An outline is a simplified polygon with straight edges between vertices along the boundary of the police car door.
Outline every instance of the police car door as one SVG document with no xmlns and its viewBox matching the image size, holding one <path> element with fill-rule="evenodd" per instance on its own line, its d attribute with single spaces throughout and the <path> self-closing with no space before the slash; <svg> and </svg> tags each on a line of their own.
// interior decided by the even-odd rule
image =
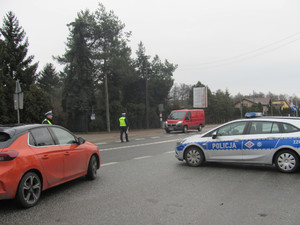
<svg viewBox="0 0 300 225">
<path fill-rule="evenodd" d="M 274 151 L 282 135 L 280 131 L 280 124 L 276 122 L 268 121 L 251 121 L 249 125 L 249 131 L 245 138 L 243 146 L 243 158 L 245 162 L 254 163 L 262 163 L 271 164 L 273 156 Z"/>
<path fill-rule="evenodd" d="M 237 121 L 223 126 L 216 130 L 213 135 L 208 141 L 206 146 L 206 150 L 207 155 L 206 160 L 209 161 L 220 161 L 229 162 L 242 161 L 243 153 L 242 155 L 242 150 L 244 134 L 247 122 L 245 121 Z"/>
</svg>

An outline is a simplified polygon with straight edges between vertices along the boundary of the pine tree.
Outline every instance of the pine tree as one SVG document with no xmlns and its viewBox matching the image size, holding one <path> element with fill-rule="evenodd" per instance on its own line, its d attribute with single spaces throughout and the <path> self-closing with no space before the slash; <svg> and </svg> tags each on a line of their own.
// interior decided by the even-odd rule
<svg viewBox="0 0 300 225">
<path fill-rule="evenodd" d="M 6 85 L 4 81 L 4 74 L 3 70 L 4 66 L 4 62 L 3 58 L 4 54 L 4 43 L 0 38 L 0 96 L 2 96 L 0 99 L 0 123 L 4 123 L 9 120 L 9 117 L 7 115 L 7 109 L 5 100 L 4 95 L 5 97 L 4 93 L 5 85 Z"/>
<path fill-rule="evenodd" d="M 55 69 L 54 65 L 50 63 L 46 64 L 42 71 L 39 73 L 38 82 L 39 86 L 46 92 L 51 95 L 55 94 L 56 90 L 61 86 L 61 81 L 59 76 Z"/>
<path fill-rule="evenodd" d="M 2 35 L 0 57 L 1 64 L 0 65 L 1 69 L 0 76 L 2 76 L 1 81 L 3 85 L 3 100 L 5 101 L 6 109 L 0 109 L 5 113 L 0 116 L 0 123 L 12 123 L 16 122 L 14 109 L 13 102 L 13 94 L 15 90 L 15 81 L 19 78 L 23 92 L 28 91 L 30 87 L 34 82 L 36 78 L 35 74 L 37 67 L 37 63 L 32 64 L 33 56 L 27 56 L 28 50 L 28 40 L 26 37 L 25 31 L 23 29 L 19 24 L 18 20 L 13 12 L 9 11 L 3 21 L 3 26 L 0 30 L 0 34 Z"/>
<path fill-rule="evenodd" d="M 67 52 L 61 57 L 57 57 L 58 61 L 66 65 L 65 68 L 66 76 L 63 82 L 63 92 L 62 101 L 64 110 L 68 113 L 68 127 L 75 131 L 88 131 L 88 113 L 91 112 L 91 108 L 94 100 L 94 79 L 93 66 L 90 47 L 89 45 L 90 35 L 89 28 L 90 30 L 90 19 L 92 19 L 90 12 L 86 11 L 78 14 L 78 16 L 75 21 L 69 24 L 70 34 L 67 44 Z"/>
<path fill-rule="evenodd" d="M 106 114 L 106 122 L 107 130 L 109 133 L 111 128 L 110 113 L 110 99 L 116 99 L 120 104 L 120 98 L 124 84 L 122 82 L 128 74 L 129 69 L 131 49 L 126 45 L 131 32 L 123 32 L 125 26 L 112 11 L 107 12 L 103 4 L 99 4 L 99 7 L 94 14 L 95 22 L 93 37 L 94 41 L 93 50 L 94 48 L 93 55 L 98 74 L 98 78 L 104 83 Z M 118 116 L 120 112 L 113 111 L 114 117 Z"/>
<path fill-rule="evenodd" d="M 28 40 L 26 37 L 25 31 L 23 29 L 19 24 L 19 22 L 14 13 L 10 11 L 6 15 L 3 22 L 3 26 L 0 31 L 4 39 L 4 50 L 3 54 L 4 65 L 3 72 L 7 82 L 11 82 L 11 80 L 15 80 L 19 79 L 21 84 L 23 84 L 23 88 L 28 89 L 31 84 L 35 81 L 36 77 L 35 73 L 38 65 L 37 63 L 31 64 L 34 57 L 30 56 L 26 57 L 28 52 Z"/>
</svg>

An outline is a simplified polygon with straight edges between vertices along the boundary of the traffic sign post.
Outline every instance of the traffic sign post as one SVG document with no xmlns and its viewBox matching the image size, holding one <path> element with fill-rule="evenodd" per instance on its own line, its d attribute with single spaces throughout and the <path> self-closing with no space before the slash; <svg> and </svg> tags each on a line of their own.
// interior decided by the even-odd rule
<svg viewBox="0 0 300 225">
<path fill-rule="evenodd" d="M 23 93 L 21 89 L 21 87 L 18 79 L 16 82 L 16 87 L 15 92 L 13 98 L 14 96 L 14 107 L 16 111 L 17 109 L 17 114 L 18 124 L 20 124 L 20 118 L 19 109 L 23 109 Z"/>
<path fill-rule="evenodd" d="M 291 106 L 291 110 L 295 112 L 296 113 L 296 117 L 298 117 L 298 107 L 297 106 L 293 106 L 292 108 Z"/>
</svg>

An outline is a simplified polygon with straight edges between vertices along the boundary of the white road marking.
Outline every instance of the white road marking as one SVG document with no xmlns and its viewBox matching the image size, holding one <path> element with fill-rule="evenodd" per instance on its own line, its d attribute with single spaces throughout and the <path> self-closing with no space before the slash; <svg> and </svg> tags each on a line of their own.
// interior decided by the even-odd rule
<svg viewBox="0 0 300 225">
<path fill-rule="evenodd" d="M 151 139 L 156 139 L 160 137 L 156 136 L 155 137 L 151 137 Z"/>
<path fill-rule="evenodd" d="M 148 156 L 144 156 L 138 157 L 133 158 L 133 160 L 137 160 L 150 158 L 154 156 L 146 155 Z M 101 167 L 106 166 L 118 164 L 120 162 L 111 162 L 109 163 L 101 164 Z M 169 154 L 174 153 L 174 151 L 171 151 L 167 152 L 162 153 L 164 154 Z"/>
<path fill-rule="evenodd" d="M 102 142 L 98 143 L 95 143 L 95 145 L 103 145 L 108 143 L 106 142 Z"/>
<path fill-rule="evenodd" d="M 111 163 L 101 164 L 101 167 L 111 165 L 118 164 L 118 162 L 109 162 Z"/>
<path fill-rule="evenodd" d="M 170 154 L 174 153 L 174 151 L 170 151 L 168 152 L 164 152 L 164 154 Z"/>
<path fill-rule="evenodd" d="M 142 159 L 149 158 L 153 156 L 141 156 L 143 157 L 140 157 L 132 158 L 136 160 Z"/>
<path fill-rule="evenodd" d="M 133 139 L 138 141 L 141 140 L 145 140 L 145 138 L 140 138 L 136 139 Z"/>
<path fill-rule="evenodd" d="M 100 152 L 105 151 L 115 150 L 128 148 L 132 148 L 136 147 L 145 146 L 157 144 L 160 144 L 165 143 L 178 141 L 178 139 L 171 139 L 173 140 L 168 140 L 156 142 L 148 143 L 133 145 L 128 145 L 120 147 L 116 147 L 103 149 L 100 149 Z"/>
</svg>

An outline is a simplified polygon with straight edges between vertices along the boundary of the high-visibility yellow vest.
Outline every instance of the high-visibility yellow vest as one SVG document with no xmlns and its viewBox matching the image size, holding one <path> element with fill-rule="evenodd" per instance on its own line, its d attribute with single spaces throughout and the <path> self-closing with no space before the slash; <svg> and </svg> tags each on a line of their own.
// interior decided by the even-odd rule
<svg viewBox="0 0 300 225">
<path fill-rule="evenodd" d="M 52 125 L 51 121 L 47 119 L 44 119 L 42 122 L 43 125 L 46 120 L 47 122 L 47 123 Z"/>
<path fill-rule="evenodd" d="M 126 124 L 126 120 L 125 122 L 126 117 L 121 117 L 119 118 L 120 126 L 121 127 L 126 127 L 127 125 Z"/>
</svg>

